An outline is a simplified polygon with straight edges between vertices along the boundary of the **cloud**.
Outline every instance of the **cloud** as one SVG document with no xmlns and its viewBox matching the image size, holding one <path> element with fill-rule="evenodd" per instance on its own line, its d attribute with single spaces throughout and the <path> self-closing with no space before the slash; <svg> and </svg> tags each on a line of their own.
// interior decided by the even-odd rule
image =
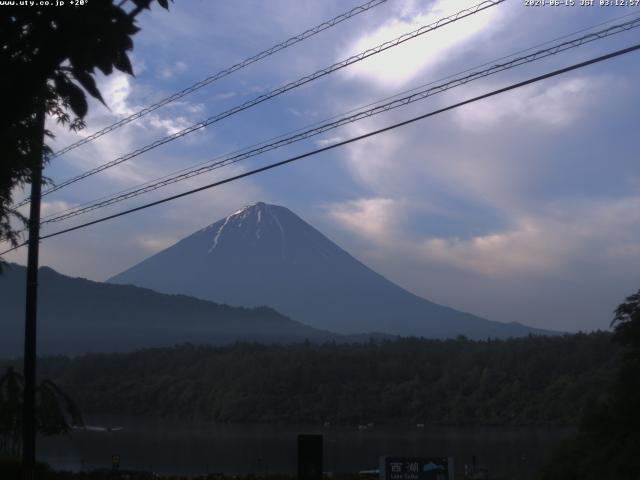
<svg viewBox="0 0 640 480">
<path fill-rule="evenodd" d="M 64 180 L 80 173 L 111 161 L 140 147 L 151 143 L 163 137 L 174 134 L 193 124 L 207 112 L 203 104 L 185 99 L 171 104 L 168 108 L 156 111 L 94 140 L 56 160 L 54 166 L 64 163 L 67 167 L 64 174 L 52 175 L 57 182 Z M 50 128 L 56 136 L 53 146 L 54 151 L 104 128 L 140 110 L 143 106 L 138 102 L 139 92 L 144 87 L 133 82 L 131 77 L 123 73 L 115 72 L 107 77 L 99 76 L 98 85 L 108 108 L 97 102 L 92 102 L 86 121 L 88 128 L 77 133 L 69 132 L 66 127 L 51 123 Z M 175 170 L 193 161 L 202 161 L 202 156 L 189 153 L 180 154 L 180 163 L 176 164 L 173 155 L 167 154 L 168 148 L 163 148 L 105 170 L 98 175 L 84 181 L 79 185 L 81 189 L 100 184 L 94 191 L 90 189 L 90 196 L 110 194 L 117 190 L 144 182 Z M 182 145 L 193 145 L 205 137 L 205 131 L 201 130 L 180 141 Z M 167 156 L 174 161 L 165 170 L 162 160 Z"/>
<path fill-rule="evenodd" d="M 487 33 L 501 16 L 499 7 L 493 7 L 439 28 L 360 62 L 345 70 L 343 74 L 346 78 L 357 78 L 384 87 L 397 87 L 408 82 L 426 70 L 446 60 L 450 61 L 455 55 L 460 53 L 464 46 L 476 40 L 481 33 Z M 453 2 L 446 0 L 439 0 L 434 2 L 428 12 L 416 11 L 413 2 L 405 3 L 401 10 L 402 15 L 389 20 L 374 31 L 365 33 L 352 43 L 348 51 L 348 57 L 425 26 L 433 24 L 439 20 L 479 3 L 465 0 Z"/>
<path fill-rule="evenodd" d="M 127 116 L 132 114 L 137 110 L 136 106 L 130 104 L 130 97 L 132 92 L 131 77 L 123 73 L 115 72 L 106 78 L 99 84 L 99 88 L 107 105 L 115 115 Z"/>
<path fill-rule="evenodd" d="M 204 104 L 198 103 L 196 104 L 188 105 L 187 108 L 190 113 L 201 113 L 206 111 L 206 107 Z"/>
<path fill-rule="evenodd" d="M 402 181 L 398 181 L 398 176 L 402 176 L 405 166 L 401 169 L 395 168 L 393 160 L 398 158 L 398 152 L 402 150 L 405 145 L 406 136 L 402 131 L 391 131 L 346 145 L 347 166 L 355 179 L 380 193 L 392 191 L 397 191 L 396 188 L 401 188 Z M 352 138 L 380 128 L 383 124 L 380 119 L 372 119 L 345 126 L 346 138 Z"/>
<path fill-rule="evenodd" d="M 229 91 L 227 92 L 223 92 L 215 95 L 211 97 L 211 100 L 215 102 L 224 100 L 232 98 L 238 95 L 238 93 L 234 91 Z"/>
<path fill-rule="evenodd" d="M 332 151 L 320 168 L 299 166 L 233 184 L 43 242 L 42 262 L 68 273 L 102 279 L 132 265 L 156 250 L 247 204 L 260 200 L 282 203 L 311 218 L 318 205 L 325 206 L 322 230 L 373 268 L 422 296 L 494 319 L 552 325 L 601 325 L 617 301 L 638 286 L 639 232 L 636 226 L 640 180 L 636 173 L 634 138 L 637 64 L 621 59 L 495 98 Z M 403 44 L 273 101 L 163 147 L 47 197 L 51 212 L 169 173 L 247 144 L 300 126 L 300 119 L 317 120 L 411 87 L 530 46 L 533 38 L 550 39 L 614 17 L 613 10 L 600 19 L 590 11 L 523 10 L 520 2 L 507 2 Z M 278 6 L 252 0 L 244 5 L 177 2 L 170 14 L 159 8 L 140 16 L 142 31 L 136 37 L 135 78 L 119 73 L 97 79 L 110 109 L 91 102 L 87 130 L 77 135 L 55 126 L 60 148 L 186 86 L 178 76 L 182 61 L 195 81 L 350 8 L 336 0 L 303 5 L 292 0 L 274 0 Z M 120 156 L 207 116 L 224 102 L 236 103 L 308 73 L 480 1 L 394 0 L 254 65 L 50 163 L 46 173 L 58 181 Z M 309 140 L 319 146 L 374 130 L 503 84 L 512 73 L 505 73 Z M 218 171 L 86 216 L 90 219 L 205 184 L 230 171 Z M 562 66 L 612 47 L 619 37 L 544 62 Z M 619 77 L 627 78 L 628 87 L 620 89 Z M 166 66 L 166 79 L 157 79 Z"/>
<path fill-rule="evenodd" d="M 618 75 L 607 74 L 567 77 L 561 83 L 533 85 L 526 89 L 487 99 L 454 111 L 351 144 L 343 150 L 348 171 L 354 181 L 373 196 L 406 197 L 409 192 L 423 202 L 455 202 L 459 206 L 472 204 L 492 209 L 514 211 L 541 203 L 540 195 L 544 192 L 543 201 L 552 200 L 555 195 L 565 196 L 569 190 L 561 182 L 570 182 L 582 194 L 589 195 L 588 190 L 605 187 L 608 182 L 598 182 L 591 174 L 599 163 L 608 167 L 601 173 L 611 180 L 625 169 L 627 153 L 623 151 L 608 160 L 595 150 L 582 147 L 587 143 L 595 146 L 601 137 L 603 146 L 608 134 L 595 128 L 593 121 L 611 114 L 608 110 L 631 93 L 626 81 Z M 419 104 L 401 109 L 345 127 L 345 137 L 358 136 L 429 110 Z M 620 178 L 628 191 L 638 184 L 632 174 Z M 491 88 L 469 87 L 466 99 Z"/>
<path fill-rule="evenodd" d="M 586 111 L 607 91 L 616 83 L 614 78 L 608 75 L 599 77 L 593 76 L 577 76 L 566 78 L 560 83 L 555 84 L 543 83 L 532 85 L 485 100 L 464 106 L 454 111 L 454 118 L 457 124 L 466 129 L 480 131 L 509 123 L 516 122 L 530 126 L 541 125 L 552 127 L 567 127 L 581 120 Z M 500 87 L 496 84 L 479 87 L 467 87 L 465 98 L 470 98 Z"/>
<path fill-rule="evenodd" d="M 254 84 L 249 87 L 245 93 L 245 95 L 250 94 L 258 93 L 262 93 L 267 91 L 267 87 L 264 85 Z"/>
<path fill-rule="evenodd" d="M 322 148 L 341 141 L 344 139 L 341 137 L 337 136 L 335 137 L 331 137 L 324 139 L 319 139 L 314 141 L 315 145 Z"/>
<path fill-rule="evenodd" d="M 577 273 L 586 264 L 600 272 L 619 273 L 640 261 L 640 197 L 629 197 L 605 202 L 583 201 L 525 213 L 511 213 L 510 227 L 470 238 L 421 236 L 411 229 L 409 220 L 422 214 L 419 206 L 412 205 L 409 201 L 389 198 L 366 198 L 327 205 L 327 214 L 331 220 L 360 239 L 366 239 L 372 248 L 378 249 L 377 257 L 393 257 L 400 251 L 419 262 L 430 265 L 435 264 L 462 272 L 477 274 L 489 278 L 516 276 L 523 277 Z"/>
<path fill-rule="evenodd" d="M 119 72 L 115 72 L 107 77 L 99 75 L 97 81 L 98 87 L 105 101 L 106 106 L 94 100 L 90 101 L 89 112 L 85 120 L 88 128 L 75 132 L 69 131 L 67 127 L 50 120 L 47 126 L 54 134 L 56 138 L 52 143 L 54 151 L 84 138 L 124 117 L 131 115 L 141 108 L 131 100 L 133 89 L 130 76 Z M 131 143 L 129 132 L 133 126 L 127 126 L 117 130 L 90 143 L 88 147 L 81 147 L 81 149 L 92 147 L 97 144 L 99 152 L 104 152 L 108 155 L 113 154 L 122 148 L 128 148 Z M 99 163 L 101 158 L 94 155 L 81 155 L 77 150 L 70 154 L 64 156 L 65 160 L 70 159 L 80 158 L 86 168 L 88 163 Z"/>
<path fill-rule="evenodd" d="M 193 123 L 183 116 L 179 116 L 171 118 L 167 117 L 163 118 L 158 115 L 152 114 L 149 118 L 148 123 L 154 128 L 163 131 L 165 135 L 170 136 L 190 126 Z"/>
<path fill-rule="evenodd" d="M 497 232 L 487 235 L 477 236 L 464 240 L 456 238 L 428 238 L 419 243 L 416 249 L 424 261 L 435 262 L 464 271 L 480 273 L 485 276 L 516 275 L 527 275 L 550 272 L 559 268 L 566 262 L 576 239 L 574 229 L 561 222 L 532 219 L 519 219 L 519 225 L 512 230 Z"/>
<path fill-rule="evenodd" d="M 341 203 L 326 204 L 325 208 L 329 217 L 343 227 L 355 234 L 377 243 L 381 242 L 385 243 L 394 237 L 396 231 L 405 219 L 403 206 L 402 202 L 388 198 L 365 198 Z"/>
<path fill-rule="evenodd" d="M 46 217 L 66 210 L 72 207 L 71 203 L 65 201 L 59 200 L 49 201 L 45 199 L 41 204 L 41 219 Z"/>
<path fill-rule="evenodd" d="M 181 239 L 174 236 L 162 237 L 144 235 L 140 235 L 136 237 L 136 242 L 141 246 L 143 250 L 149 253 L 155 253 L 159 251 L 163 250 L 167 248 L 179 240 Z"/>
<path fill-rule="evenodd" d="M 172 78 L 177 75 L 186 71 L 188 68 L 188 64 L 182 61 L 177 61 L 172 65 L 163 67 L 160 72 L 160 78 L 167 80 Z"/>
<path fill-rule="evenodd" d="M 633 242 L 631 243 L 623 243 L 616 245 L 607 247 L 605 251 L 606 256 L 614 259 L 618 259 L 628 261 L 640 262 L 640 242 Z"/>
</svg>

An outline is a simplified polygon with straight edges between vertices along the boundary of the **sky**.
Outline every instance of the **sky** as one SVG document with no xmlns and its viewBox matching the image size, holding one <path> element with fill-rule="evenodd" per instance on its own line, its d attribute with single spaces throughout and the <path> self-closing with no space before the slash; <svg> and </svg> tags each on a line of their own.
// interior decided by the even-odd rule
<svg viewBox="0 0 640 480">
<path fill-rule="evenodd" d="M 42 242 L 40 262 L 68 275 L 102 281 L 242 207 L 260 201 L 286 206 L 364 263 L 406 289 L 427 299 L 494 320 L 574 332 L 609 328 L 614 307 L 640 288 L 640 171 L 637 165 L 637 106 L 640 102 L 640 53 L 636 52 L 487 99 L 249 178 Z M 472 69 L 525 49 L 607 22 L 577 36 L 631 19 L 622 15 L 640 15 L 640 7 L 589 6 L 526 6 L 524 0 L 508 1 L 380 53 L 43 198 L 43 216 L 108 195 L 411 89 Z M 91 101 L 86 130 L 76 134 L 49 122 L 56 137 L 50 144 L 56 150 L 212 74 L 362 3 L 355 0 L 240 0 L 233 2 L 177 0 L 167 12 L 157 6 L 139 16 L 140 33 L 135 36 L 132 56 L 135 78 L 119 73 L 97 79 L 108 107 Z M 480 2 L 462 0 L 390 0 L 377 7 L 212 84 L 114 132 L 51 161 L 44 174 L 57 183 L 350 56 Z M 346 139 L 572 64 L 634 44 L 640 28 L 467 84 L 395 110 L 74 219 L 44 227 L 43 234 L 135 206 Z M 5 260 L 25 264 L 26 250 L 6 254 Z"/>
</svg>

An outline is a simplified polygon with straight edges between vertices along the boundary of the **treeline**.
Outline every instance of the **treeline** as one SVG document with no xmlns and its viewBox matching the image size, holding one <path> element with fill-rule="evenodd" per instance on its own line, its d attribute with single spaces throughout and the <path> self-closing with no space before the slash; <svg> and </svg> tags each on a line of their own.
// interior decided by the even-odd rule
<svg viewBox="0 0 640 480">
<path fill-rule="evenodd" d="M 174 348 L 148 349 L 126 354 L 92 354 L 74 358 L 48 356 L 39 363 L 39 375 L 53 380 L 73 397 L 84 412 L 175 417 L 224 422 L 260 422 L 356 424 L 365 423 L 426 423 L 518 425 L 576 424 L 586 409 L 602 400 L 615 374 L 621 352 L 607 332 L 549 337 L 534 337 L 497 341 L 403 339 L 365 344 L 339 345 L 334 344 L 274 346 L 241 344 L 225 347 L 181 345 Z"/>
</svg>

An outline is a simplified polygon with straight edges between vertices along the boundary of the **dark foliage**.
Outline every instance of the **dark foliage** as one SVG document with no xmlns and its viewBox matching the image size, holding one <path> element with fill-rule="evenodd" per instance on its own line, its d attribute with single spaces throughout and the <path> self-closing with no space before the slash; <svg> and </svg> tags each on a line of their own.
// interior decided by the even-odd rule
<svg viewBox="0 0 640 480">
<path fill-rule="evenodd" d="M 54 383 L 49 380 L 43 380 L 36 388 L 36 430 L 43 435 L 50 435 L 69 434 L 71 430 L 70 420 L 72 425 L 83 425 L 81 413 L 71 398 Z M 0 379 L 0 453 L 18 457 L 22 443 L 24 377 L 9 366 L 7 371 Z"/>
<path fill-rule="evenodd" d="M 3 480 L 24 480 L 24 476 L 21 463 L 17 458 L 11 457 L 5 457 L 0 454 L 0 477 Z M 50 480 L 57 478 L 49 466 L 37 461 L 35 470 L 37 480 Z"/>
<path fill-rule="evenodd" d="M 623 353 L 616 378 L 603 400 L 597 405 L 587 411 L 582 419 L 579 433 L 559 450 L 545 472 L 545 480 L 584 480 L 608 478 L 622 480 L 634 480 L 640 477 L 640 291 L 628 297 L 616 310 L 613 324 L 615 330 L 613 341 L 623 346 Z"/>
<path fill-rule="evenodd" d="M 273 474 L 257 477 L 253 475 L 243 476 L 233 476 L 214 474 L 197 476 L 165 475 L 160 476 L 151 472 L 122 470 L 115 471 L 103 469 L 85 472 L 53 471 L 46 463 L 38 462 L 36 466 L 36 479 L 41 480 L 155 480 L 159 479 L 166 480 L 295 480 L 295 476 L 279 474 Z M 14 459 L 0 457 L 0 479 L 5 480 L 24 480 L 20 462 Z M 333 475 L 334 480 L 362 480 L 361 476 L 354 474 L 352 475 Z"/>
<path fill-rule="evenodd" d="M 521 424 L 575 424 L 588 406 L 597 404 L 609 386 L 618 357 L 618 349 L 607 332 L 556 337 L 533 337 L 501 341 L 438 340 L 408 339 L 378 343 L 343 345 L 336 344 L 275 346 L 244 344 L 218 348 L 187 345 L 166 349 L 150 349 L 128 354 L 93 354 L 74 358 L 51 357 L 42 359 L 40 372 L 63 386 L 86 412 L 166 416 L 225 422 L 326 422 L 347 424 L 368 423 Z"/>
<path fill-rule="evenodd" d="M 133 74 L 128 52 L 133 48 L 132 36 L 139 31 L 134 19 L 138 13 L 152 4 L 155 0 L 132 0 L 133 10 L 128 12 L 119 6 L 128 2 L 100 0 L 73 7 L 55 8 L 48 6 L 3 6 L 0 21 L 0 88 L 4 113 L 0 117 L 0 143 L 3 147 L 0 163 L 0 240 L 9 240 L 15 244 L 18 237 L 9 222 L 12 217 L 23 218 L 13 209 L 11 193 L 14 188 L 28 182 L 33 169 L 41 159 L 33 153 L 39 151 L 43 142 L 37 114 L 43 111 L 74 130 L 82 128 L 88 108 L 85 92 L 102 101 L 94 79 L 96 69 L 109 76 L 114 69 Z M 163 8 L 168 8 L 168 0 L 157 0 Z"/>
</svg>

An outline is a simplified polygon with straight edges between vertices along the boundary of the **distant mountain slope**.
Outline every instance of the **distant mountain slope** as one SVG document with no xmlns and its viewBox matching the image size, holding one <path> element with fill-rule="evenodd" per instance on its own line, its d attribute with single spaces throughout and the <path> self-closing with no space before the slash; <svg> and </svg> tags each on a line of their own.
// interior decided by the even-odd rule
<svg viewBox="0 0 640 480">
<path fill-rule="evenodd" d="M 222 305 L 182 295 L 168 295 L 137 287 L 108 284 L 64 276 L 44 266 L 39 272 L 38 349 L 39 354 L 52 353 L 77 354 L 87 352 L 117 352 L 146 347 L 170 346 L 185 342 L 219 345 L 239 340 L 253 340 L 268 343 L 278 342 L 325 341 L 333 339 L 351 341 L 333 333 L 317 330 L 290 319 L 269 308 L 264 307 L 251 309 Z M 22 355 L 24 323 L 24 308 L 26 268 L 10 264 L 0 275 L 0 357 Z"/>
<path fill-rule="evenodd" d="M 440 338 L 463 334 L 471 338 L 500 338 L 545 332 L 516 323 L 507 324 L 488 320 L 425 300 L 399 287 L 364 265 L 286 208 L 260 202 L 242 209 L 197 232 L 110 279 L 111 283 L 139 285 L 161 292 L 188 294 L 200 298 L 236 305 L 251 306 L 268 305 L 287 315 L 313 327 L 344 333 L 377 331 L 389 334 L 410 335 Z"/>
</svg>

